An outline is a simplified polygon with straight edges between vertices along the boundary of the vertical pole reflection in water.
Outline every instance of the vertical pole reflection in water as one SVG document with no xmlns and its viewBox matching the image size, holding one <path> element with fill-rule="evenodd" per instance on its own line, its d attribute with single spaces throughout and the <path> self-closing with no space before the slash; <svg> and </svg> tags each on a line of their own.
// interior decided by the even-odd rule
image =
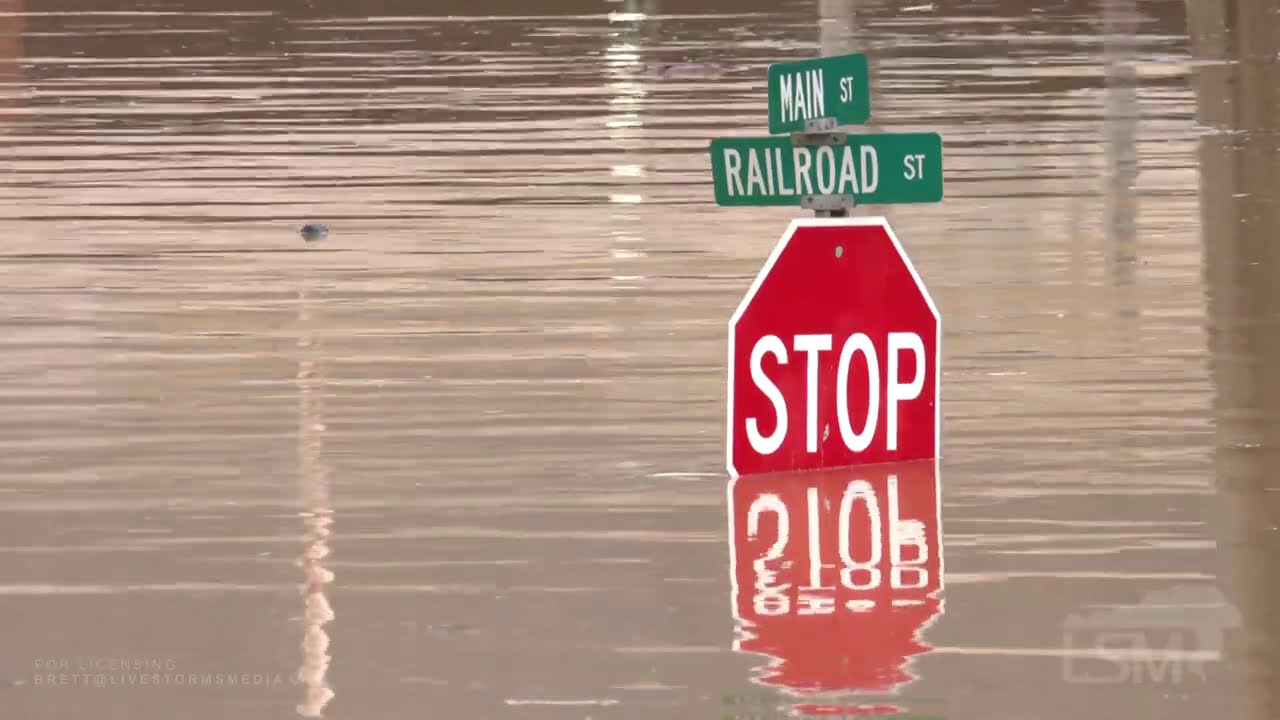
<svg viewBox="0 0 1280 720">
<path fill-rule="evenodd" d="M 1139 113 L 1135 60 L 1138 26 L 1137 0 L 1103 0 L 1105 87 L 1105 104 L 1104 119 L 1107 174 L 1105 227 L 1109 245 L 1106 255 L 1107 279 L 1112 291 L 1119 294 L 1113 306 L 1121 317 L 1135 317 L 1137 313 L 1133 289 L 1136 264 L 1136 234 L 1138 157 L 1137 152 L 1137 128 Z"/>
<path fill-rule="evenodd" d="M 1280 161 L 1280 62 L 1280 20 L 1273 1 L 1187 0 L 1188 26 L 1196 67 L 1193 79 L 1200 125 L 1201 207 L 1208 317 L 1208 331 L 1217 433 L 1215 460 L 1218 489 L 1228 499 L 1234 515 L 1222 544 L 1232 548 L 1232 598 L 1242 626 L 1226 644 L 1228 666 L 1243 687 L 1241 717 L 1253 720 L 1280 718 L 1280 617 L 1274 600 L 1280 591 L 1280 434 L 1280 387 L 1272 375 L 1280 365 Z"/>
<path fill-rule="evenodd" d="M 25 56 L 24 35 L 24 0 L 0 0 L 0 107 L 16 107 L 19 103 L 19 98 L 26 95 L 22 65 Z M 11 118 L 5 125 L 11 125 Z"/>
<path fill-rule="evenodd" d="M 644 200 L 643 194 L 627 184 L 646 176 L 648 169 L 644 164 L 626 162 L 632 155 L 632 143 L 641 137 L 643 126 L 640 112 L 646 93 L 641 81 L 644 71 L 642 26 L 655 21 L 650 16 L 657 11 L 657 0 L 625 0 L 621 11 L 610 14 L 609 20 L 614 29 L 608 34 L 608 45 L 605 52 L 609 110 L 606 122 L 610 141 L 619 151 L 619 160 L 610 166 L 611 184 L 618 183 L 609 195 L 611 228 L 611 259 L 614 264 L 613 280 L 615 287 L 633 286 L 640 278 L 624 269 L 627 261 L 644 257 L 644 239 L 639 230 L 641 224 L 637 208 Z"/>
<path fill-rule="evenodd" d="M 24 53 L 23 34 L 24 30 L 23 5 L 25 0 L 0 0 L 0 85 L 0 104 L 9 104 L 16 97 L 22 77 L 21 64 Z"/>
<path fill-rule="evenodd" d="M 331 534 L 332 514 L 328 485 L 328 470 L 322 459 L 324 425 L 323 420 L 322 376 L 317 359 L 316 344 L 312 328 L 309 290 L 304 286 L 299 292 L 299 368 L 297 374 L 299 401 L 298 462 L 303 508 L 302 516 L 306 532 L 306 544 L 298 563 L 303 570 L 304 580 L 301 588 L 304 596 L 302 659 L 296 678 L 305 686 L 305 697 L 296 709 L 302 717 L 321 717 L 324 707 L 334 695 L 325 676 L 332 657 L 328 654 L 329 637 L 324 628 L 335 616 L 324 593 L 325 585 L 333 581 L 333 573 L 320 564 L 329 553 L 328 539 Z"/>
</svg>

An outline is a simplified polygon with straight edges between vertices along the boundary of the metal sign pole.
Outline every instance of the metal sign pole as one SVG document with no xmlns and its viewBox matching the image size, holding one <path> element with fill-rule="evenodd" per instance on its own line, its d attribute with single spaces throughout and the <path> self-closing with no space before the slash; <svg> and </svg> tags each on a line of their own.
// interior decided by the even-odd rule
<svg viewBox="0 0 1280 720">
<path fill-rule="evenodd" d="M 819 42 L 823 56 L 853 51 L 852 35 L 854 31 L 851 27 L 855 4 L 853 0 L 819 0 Z M 848 217 L 850 208 L 857 203 L 851 201 L 849 204 L 831 208 L 815 209 L 815 217 Z M 835 129 L 836 125 L 833 121 L 829 129 Z"/>
</svg>

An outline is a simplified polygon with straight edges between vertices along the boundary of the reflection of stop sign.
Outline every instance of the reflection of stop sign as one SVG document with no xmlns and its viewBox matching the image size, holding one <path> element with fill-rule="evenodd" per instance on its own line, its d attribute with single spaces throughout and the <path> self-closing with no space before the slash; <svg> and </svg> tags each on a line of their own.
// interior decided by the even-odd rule
<svg viewBox="0 0 1280 720">
<path fill-rule="evenodd" d="M 730 561 L 734 612 L 738 625 L 734 650 L 768 656 L 756 672 L 756 681 L 805 693 L 876 693 L 898 691 L 915 679 L 911 660 L 930 650 L 922 634 L 942 613 L 943 566 L 938 474 L 935 459 L 812 472 L 762 474 L 732 479 L 728 490 Z"/>
<path fill-rule="evenodd" d="M 734 314 L 730 324 L 727 461 L 730 475 L 842 467 L 862 464 L 934 458 L 938 453 L 938 390 L 940 319 L 931 298 L 885 219 L 878 217 L 796 219 L 784 234 Z"/>
</svg>

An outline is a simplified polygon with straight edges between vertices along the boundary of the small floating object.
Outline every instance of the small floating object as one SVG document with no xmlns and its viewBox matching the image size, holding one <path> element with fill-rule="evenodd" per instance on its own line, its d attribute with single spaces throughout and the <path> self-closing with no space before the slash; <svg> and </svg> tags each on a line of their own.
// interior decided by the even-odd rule
<svg viewBox="0 0 1280 720">
<path fill-rule="evenodd" d="M 307 242 L 318 240 L 328 235 L 328 230 L 327 226 L 320 224 L 306 224 L 301 228 L 300 233 Z"/>
</svg>

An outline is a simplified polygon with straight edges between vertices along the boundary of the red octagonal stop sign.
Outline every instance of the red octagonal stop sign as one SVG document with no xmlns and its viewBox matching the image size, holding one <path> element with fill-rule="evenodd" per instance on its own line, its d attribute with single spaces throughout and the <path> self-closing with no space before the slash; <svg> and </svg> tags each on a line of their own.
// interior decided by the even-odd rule
<svg viewBox="0 0 1280 720">
<path fill-rule="evenodd" d="M 884 217 L 794 219 L 730 320 L 727 464 L 731 475 L 844 467 L 861 464 L 937 458 L 939 445 L 938 384 L 941 324 L 937 308 Z"/>
</svg>

